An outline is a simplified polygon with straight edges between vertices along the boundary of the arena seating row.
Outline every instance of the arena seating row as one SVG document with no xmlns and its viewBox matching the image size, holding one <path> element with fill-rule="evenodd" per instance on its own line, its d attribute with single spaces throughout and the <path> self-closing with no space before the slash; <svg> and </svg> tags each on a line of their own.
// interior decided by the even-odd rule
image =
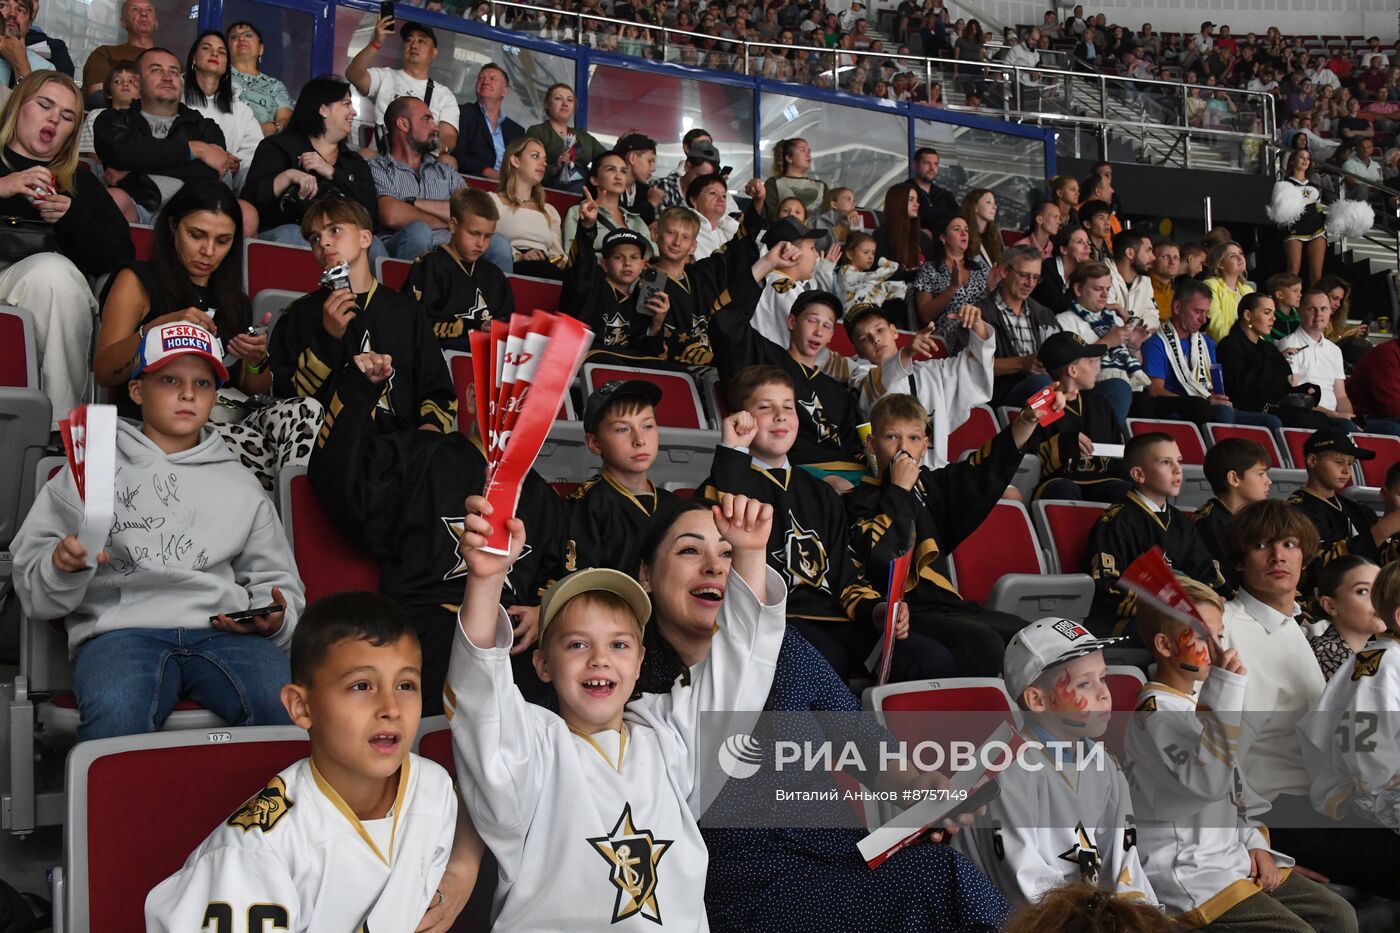
<svg viewBox="0 0 1400 933">
<path fill-rule="evenodd" d="M 75 747 L 67 766 L 68 798 L 63 867 L 54 871 L 55 926 L 79 933 L 120 933 L 141 927 L 146 891 L 181 867 L 186 854 L 203 841 L 209 826 L 219 823 L 278 771 L 308 754 L 306 734 L 296 727 L 251 727 L 162 733 L 92 741 Z M 909 742 L 962 740 L 981 743 L 1004 721 L 1016 721 L 1019 715 L 1001 678 L 958 678 L 896 684 L 866 689 L 862 703 L 898 738 Z M 456 773 L 446 717 L 423 719 L 415 744 L 417 753 Z M 1109 668 L 1109 686 L 1115 712 L 1131 712 L 1144 677 L 1135 667 Z M 133 819 L 132 801 L 160 801 L 158 816 Z M 872 809 L 857 810 L 870 826 L 894 813 Z M 1119 750 L 1124 717 L 1106 738 L 1111 750 Z M 459 931 L 483 929 L 468 918 L 453 928 Z M 202 791 L 196 796 L 185 792 L 196 784 Z M 982 716 L 917 714 L 978 713 Z"/>
</svg>

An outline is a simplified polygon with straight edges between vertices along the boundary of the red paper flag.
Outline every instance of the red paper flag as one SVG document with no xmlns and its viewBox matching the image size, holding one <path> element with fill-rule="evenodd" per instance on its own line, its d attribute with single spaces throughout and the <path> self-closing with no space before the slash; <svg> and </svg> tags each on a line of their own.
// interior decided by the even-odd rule
<svg viewBox="0 0 1400 933">
<path fill-rule="evenodd" d="M 912 545 L 890 564 L 889 586 L 886 591 L 888 597 L 884 623 L 884 634 L 877 677 L 877 685 L 885 685 L 889 679 L 895 640 L 894 630 L 899 608 L 903 604 L 905 587 L 914 552 Z"/>
<path fill-rule="evenodd" d="M 1191 599 L 1179 585 L 1161 547 L 1155 546 L 1130 563 L 1119 579 L 1119 583 L 1126 589 L 1136 594 L 1140 600 L 1147 602 L 1171 617 L 1186 623 L 1206 642 L 1212 644 L 1216 643 L 1216 638 L 1206 627 L 1204 622 L 1196 611 Z"/>
</svg>

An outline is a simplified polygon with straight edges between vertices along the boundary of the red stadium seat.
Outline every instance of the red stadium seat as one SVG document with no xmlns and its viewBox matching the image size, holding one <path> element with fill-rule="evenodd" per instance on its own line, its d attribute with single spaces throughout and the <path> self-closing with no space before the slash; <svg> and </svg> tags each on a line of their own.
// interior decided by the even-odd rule
<svg viewBox="0 0 1400 933">
<path fill-rule="evenodd" d="M 558 494 L 562 498 L 566 499 L 582 486 L 581 482 L 554 481 L 549 484 Z"/>
<path fill-rule="evenodd" d="M 474 189 L 492 192 L 499 190 L 499 181 L 495 179 L 490 179 L 478 176 L 464 175 L 464 178 L 468 186 Z"/>
<path fill-rule="evenodd" d="M 364 552 L 346 536 L 319 502 L 310 486 L 304 468 L 284 467 L 280 474 L 280 514 L 305 588 L 307 606 L 326 595 L 343 590 L 379 590 L 380 568 L 377 560 Z"/>
<path fill-rule="evenodd" d="M 495 860 L 488 849 L 483 855 L 483 861 L 477 876 L 477 882 L 469 901 L 450 930 L 450 933 L 486 933 L 490 928 L 490 912 L 498 875 Z M 431 716 L 421 720 L 415 751 L 418 755 L 441 766 L 455 779 L 456 770 L 448 719 L 444 716 Z"/>
<path fill-rule="evenodd" d="M 69 933 L 123 933 L 144 928 L 144 901 L 150 890 L 181 867 L 187 857 L 228 815 L 265 785 L 272 776 L 309 753 L 305 732 L 291 726 L 275 726 L 161 733 L 82 742 L 74 748 L 67 763 L 67 825 L 65 830 L 64 911 Z M 155 803 L 154 809 L 134 817 L 133 801 Z"/>
<path fill-rule="evenodd" d="M 415 753 L 440 765 L 455 778 L 455 760 L 453 756 L 449 721 L 445 715 L 425 717 L 421 720 Z"/>
<path fill-rule="evenodd" d="M 584 363 L 583 370 L 585 392 L 590 393 L 607 383 L 616 380 L 642 380 L 658 385 L 662 390 L 661 399 L 656 408 L 657 422 L 661 427 L 704 429 L 710 428 L 694 381 L 685 372 L 656 370 L 614 365 Z"/>
<path fill-rule="evenodd" d="M 151 260 L 153 239 L 153 227 L 145 224 L 130 224 L 130 232 L 136 260 L 147 261 Z"/>
<path fill-rule="evenodd" d="M 834 328 L 832 337 L 828 346 L 829 352 L 845 357 L 853 357 L 857 355 L 855 347 L 846 331 L 845 327 L 839 325 Z"/>
<path fill-rule="evenodd" d="M 1017 708 L 1001 678 L 948 678 L 941 680 L 914 681 L 867 688 L 863 695 L 863 709 L 875 713 L 880 722 L 899 740 L 907 743 L 936 742 L 946 747 L 953 741 L 983 742 L 1004 723 L 1016 724 Z M 882 813 L 888 818 L 887 808 L 882 807 Z"/>
<path fill-rule="evenodd" d="M 1047 573 L 1041 548 L 1024 505 L 1019 501 L 1001 500 L 973 533 L 961 542 L 951 555 L 950 568 L 956 586 L 963 596 L 988 608 L 1021 616 L 1028 621 L 1048 616 L 1078 619 L 1086 617 L 1092 605 L 1093 582 L 1087 575 L 1073 571 L 1059 575 Z"/>
<path fill-rule="evenodd" d="M 30 312 L 22 308 L 5 305 L 0 307 L 0 386 L 24 389 L 39 389 L 38 350 L 34 318 Z"/>
<path fill-rule="evenodd" d="M 546 202 L 554 207 L 562 220 L 570 208 L 580 203 L 582 196 L 569 192 L 548 188 L 544 189 Z"/>
<path fill-rule="evenodd" d="M 977 450 L 996 436 L 1000 429 L 994 412 L 985 405 L 977 405 L 972 408 L 967 420 L 950 432 L 948 443 L 948 459 L 953 462 L 961 460 L 966 453 Z"/>
<path fill-rule="evenodd" d="M 1206 426 L 1209 439 L 1212 446 L 1227 438 L 1238 438 L 1259 443 L 1269 454 L 1271 468 L 1284 468 L 1286 464 L 1273 432 L 1266 427 L 1243 425 L 1228 425 L 1211 423 Z"/>
<path fill-rule="evenodd" d="M 407 282 L 409 271 L 414 263 L 382 256 L 378 261 L 377 278 L 382 284 L 397 291 L 403 291 Z"/>
<path fill-rule="evenodd" d="M 1306 465 L 1306 456 L 1303 450 L 1305 443 L 1314 432 L 1308 429 L 1294 428 L 1283 428 L 1280 432 L 1292 462 L 1291 465 L 1296 468 L 1304 469 Z"/>
<path fill-rule="evenodd" d="M 1051 558 L 1052 569 L 1060 573 L 1084 571 L 1088 565 L 1087 547 L 1092 527 L 1108 506 L 1099 503 L 1050 500 L 1038 500 L 1033 507 L 1040 539 L 1046 546 Z"/>
<path fill-rule="evenodd" d="M 1012 247 L 1023 235 L 1019 230 L 1002 229 L 1000 233 L 1004 247 Z"/>
<path fill-rule="evenodd" d="M 245 291 L 251 300 L 263 289 L 278 289 L 307 293 L 319 290 L 322 270 L 309 247 L 291 245 L 253 239 L 245 241 L 244 270 Z"/>
<path fill-rule="evenodd" d="M 1107 684 L 1112 698 L 1112 717 L 1103 739 L 1111 753 L 1122 757 L 1123 739 L 1132 711 L 1136 709 L 1138 692 L 1147 681 L 1141 671 L 1135 667 L 1121 665 L 1108 666 Z"/>
<path fill-rule="evenodd" d="M 1352 435 L 1354 441 L 1359 447 L 1376 452 L 1377 456 L 1370 460 L 1357 460 L 1357 466 L 1360 471 L 1363 485 L 1377 487 L 1384 486 L 1386 473 L 1390 466 L 1400 459 L 1400 438 L 1392 436 L 1363 433 L 1357 433 Z"/>
<path fill-rule="evenodd" d="M 468 424 L 465 420 L 467 411 L 466 388 L 474 383 L 475 376 L 472 366 L 470 353 L 457 352 L 452 354 L 449 360 L 449 368 L 456 392 L 459 412 L 458 427 L 465 435 Z M 577 420 L 573 407 L 573 402 L 570 394 L 565 394 L 562 404 L 556 415 L 556 421 L 568 421 Z"/>
<path fill-rule="evenodd" d="M 1156 432 L 1169 434 L 1177 442 L 1181 452 L 1184 464 L 1199 465 L 1203 464 L 1205 453 L 1205 444 L 1198 427 L 1190 422 L 1162 419 L 1128 418 L 1127 422 L 1130 436 Z"/>
<path fill-rule="evenodd" d="M 523 311 L 544 310 L 558 313 L 561 309 L 561 296 L 562 284 L 558 281 L 525 276 L 512 275 L 508 277 L 515 302 L 516 309 Z"/>
</svg>

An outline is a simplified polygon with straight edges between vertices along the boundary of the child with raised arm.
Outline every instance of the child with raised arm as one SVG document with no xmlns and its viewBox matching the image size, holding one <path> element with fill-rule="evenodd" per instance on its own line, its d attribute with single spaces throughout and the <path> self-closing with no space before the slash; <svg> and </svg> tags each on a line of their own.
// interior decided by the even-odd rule
<svg viewBox="0 0 1400 933">
<path fill-rule="evenodd" d="M 281 701 L 293 722 L 308 732 L 311 754 L 278 773 L 209 836 L 177 872 L 153 889 L 146 899 L 147 931 L 226 931 L 407 930 L 428 912 L 442 908 L 449 879 L 456 882 L 454 905 L 459 911 L 473 884 L 483 845 L 464 818 L 459 827 L 457 795 L 445 769 L 410 752 L 420 721 L 422 652 L 408 616 L 386 597 L 366 592 L 343 592 L 325 598 L 308 610 L 292 637 L 291 682 L 281 689 Z M 444 878 L 452 855 L 462 876 Z"/>
<path fill-rule="evenodd" d="M 1224 601 L 1205 584 L 1180 576 L 1176 580 L 1213 637 L 1208 641 L 1184 622 L 1144 603 L 1138 611 L 1139 634 L 1155 661 L 1155 678 L 1140 689 L 1138 707 L 1125 735 L 1125 765 L 1138 824 L 1138 842 L 1149 881 L 1169 915 L 1184 927 L 1221 931 L 1241 929 L 1356 931 L 1355 912 L 1341 897 L 1291 869 L 1294 859 L 1271 848 L 1267 829 L 1256 819 L 1270 804 L 1247 787 L 1238 766 L 1238 747 L 1247 674 L 1235 651 L 1220 648 Z"/>
<path fill-rule="evenodd" d="M 638 304 L 641 291 L 638 283 L 645 267 L 651 245 L 643 235 L 626 227 L 615 228 L 603 238 L 601 249 L 601 267 L 594 253 L 599 206 L 586 189 L 579 210 L 579 225 L 565 273 L 562 297 L 567 313 L 585 323 L 595 334 L 595 349 L 630 355 L 657 355 L 643 344 L 644 338 L 661 335 L 670 307 L 670 300 L 664 290 L 650 295 L 643 304 Z"/>
<path fill-rule="evenodd" d="M 490 505 L 480 497 L 469 498 L 461 549 L 468 575 L 445 693 L 464 799 L 477 827 L 498 861 L 500 878 L 493 907 L 492 930 L 649 929 L 661 923 L 685 931 L 708 931 L 703 895 L 709 858 L 696 821 L 719 789 L 713 764 L 718 744 L 765 706 L 784 632 L 785 586 L 764 561 L 773 509 L 757 500 L 727 495 L 713 509 L 716 526 L 732 547 L 732 567 L 709 656 L 668 692 L 631 699 L 641 669 L 643 629 L 651 614 L 650 599 L 634 579 L 617 571 L 596 568 L 569 574 L 545 592 L 540 613 L 541 643 L 533 658 L 538 674 L 556 689 L 559 714 L 526 703 L 513 683 L 508 654 L 512 626 L 498 605 L 507 573 L 527 540 L 522 521 L 508 519 L 509 553 L 503 556 L 483 549 L 493 529 Z"/>
</svg>

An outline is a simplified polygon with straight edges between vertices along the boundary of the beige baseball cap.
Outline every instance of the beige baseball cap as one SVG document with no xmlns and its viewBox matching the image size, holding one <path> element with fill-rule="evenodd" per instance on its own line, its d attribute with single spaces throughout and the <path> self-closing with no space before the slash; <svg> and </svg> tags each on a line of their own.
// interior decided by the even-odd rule
<svg viewBox="0 0 1400 933">
<path fill-rule="evenodd" d="M 645 627 L 651 615 L 652 607 L 648 595 L 634 578 L 617 570 L 602 568 L 591 568 L 573 572 L 552 583 L 542 595 L 540 606 L 540 630 L 541 638 L 553 619 L 571 599 L 584 593 L 593 592 L 609 592 L 622 598 L 630 607 L 636 616 L 640 626 Z"/>
</svg>

